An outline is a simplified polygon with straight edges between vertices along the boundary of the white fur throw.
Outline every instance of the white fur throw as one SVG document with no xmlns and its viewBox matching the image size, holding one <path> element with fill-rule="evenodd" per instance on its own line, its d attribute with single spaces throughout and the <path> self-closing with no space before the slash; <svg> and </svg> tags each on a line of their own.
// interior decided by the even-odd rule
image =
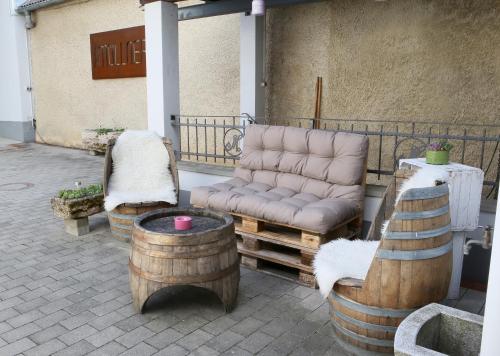
<svg viewBox="0 0 500 356">
<path fill-rule="evenodd" d="M 315 275 L 319 286 L 320 292 L 325 299 L 337 281 L 343 278 L 348 278 L 365 279 L 367 273 L 380 241 L 373 241 L 338 239 L 323 245 L 316 254 L 313 264 Z"/>
<path fill-rule="evenodd" d="M 431 167 L 425 167 L 420 169 L 401 185 L 400 191 L 396 200 L 396 204 L 400 199 L 403 193 L 410 189 L 419 188 L 423 188 L 436 186 L 436 182 L 447 182 L 449 179 L 449 175 L 445 170 L 437 168 Z"/>
<path fill-rule="evenodd" d="M 157 134 L 151 131 L 132 131 L 126 130 L 117 140 L 112 150 L 113 170 L 108 187 L 108 195 L 105 199 L 105 210 L 110 211 L 119 205 L 125 203 L 134 203 L 163 201 L 173 204 L 177 203 L 175 188 L 169 166 L 169 157 L 168 152 L 161 139 Z"/>
</svg>

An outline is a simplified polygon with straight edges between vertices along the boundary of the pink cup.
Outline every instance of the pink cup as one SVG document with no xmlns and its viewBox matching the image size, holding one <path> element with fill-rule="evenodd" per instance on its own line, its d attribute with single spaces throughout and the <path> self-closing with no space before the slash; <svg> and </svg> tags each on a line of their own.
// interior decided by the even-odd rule
<svg viewBox="0 0 500 356">
<path fill-rule="evenodd" d="M 183 231 L 192 229 L 192 218 L 188 216 L 176 216 L 174 219 L 174 221 L 175 229 Z"/>
</svg>

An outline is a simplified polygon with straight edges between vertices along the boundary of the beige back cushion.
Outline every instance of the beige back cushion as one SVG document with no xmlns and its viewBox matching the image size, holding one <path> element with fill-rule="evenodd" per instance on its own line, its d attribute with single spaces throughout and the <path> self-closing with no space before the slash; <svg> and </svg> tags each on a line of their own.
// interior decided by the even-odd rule
<svg viewBox="0 0 500 356">
<path fill-rule="evenodd" d="M 243 152 L 239 167 L 252 171 L 246 173 L 248 180 L 264 183 L 273 186 L 285 187 L 297 191 L 305 191 L 310 192 L 320 197 L 335 196 L 334 190 L 348 192 L 350 186 L 358 186 L 362 184 L 368 148 L 368 137 L 360 135 L 347 133 L 279 126 L 249 125 L 246 130 Z"/>
</svg>

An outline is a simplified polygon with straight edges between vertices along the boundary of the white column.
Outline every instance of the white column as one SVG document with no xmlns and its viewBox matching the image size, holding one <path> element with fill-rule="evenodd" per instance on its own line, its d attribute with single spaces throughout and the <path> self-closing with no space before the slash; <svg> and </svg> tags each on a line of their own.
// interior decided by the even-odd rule
<svg viewBox="0 0 500 356">
<path fill-rule="evenodd" d="M 178 28 L 178 8 L 175 4 L 160 0 L 145 4 L 145 29 L 147 60 L 147 103 L 148 129 L 155 131 L 160 135 L 172 138 L 175 150 L 179 150 L 179 140 L 178 131 L 171 119 L 171 115 L 180 115 L 179 82 L 179 51 Z"/>
<path fill-rule="evenodd" d="M 492 250 L 486 299 L 485 313 L 482 338 L 481 351 L 481 356 L 495 356 L 500 354 L 500 339 L 499 335 L 500 315 L 500 234 L 500 198 L 497 202 L 496 216 L 495 219 L 493 243 Z"/>
<path fill-rule="evenodd" d="M 265 98 L 264 71 L 264 37 L 265 16 L 247 16 L 243 13 L 240 18 L 240 112 L 249 114 L 253 117 L 264 117 Z"/>
</svg>

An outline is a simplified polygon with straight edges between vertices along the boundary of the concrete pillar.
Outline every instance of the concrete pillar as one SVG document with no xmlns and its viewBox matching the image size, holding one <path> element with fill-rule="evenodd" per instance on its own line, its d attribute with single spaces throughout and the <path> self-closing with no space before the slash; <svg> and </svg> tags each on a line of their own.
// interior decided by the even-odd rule
<svg viewBox="0 0 500 356">
<path fill-rule="evenodd" d="M 145 28 L 147 63 L 147 103 L 148 129 L 155 131 L 160 135 L 171 138 L 176 151 L 180 151 L 178 127 L 173 126 L 174 122 L 170 117 L 180 114 L 179 83 L 179 51 L 178 28 L 178 9 L 176 4 L 161 0 L 145 2 Z"/>
<path fill-rule="evenodd" d="M 66 232 L 72 235 L 77 236 L 81 236 L 90 233 L 89 219 L 88 217 L 84 217 L 82 218 L 74 219 L 68 218 L 70 219 L 64 219 L 65 229 Z"/>
<path fill-rule="evenodd" d="M 31 98 L 31 82 L 29 32 L 25 27 L 25 21 L 23 15 L 18 14 L 14 11 L 15 5 L 14 1 L 3 1 L 0 7 L 0 29 L 2 48 L 2 57 L 0 71 L 0 137 L 23 142 L 33 142 L 35 139 L 35 133 L 33 125 L 33 110 Z"/>
<path fill-rule="evenodd" d="M 264 38 L 265 16 L 248 16 L 242 13 L 240 19 L 240 112 L 250 114 L 252 117 L 263 118 L 265 113 L 265 93 L 264 70 L 264 50 L 265 42 Z"/>
<path fill-rule="evenodd" d="M 487 291 L 482 340 L 481 349 L 481 356 L 495 356 L 500 354 L 500 339 L 498 330 L 500 323 L 500 237 L 500 198 L 497 203 L 492 250 Z"/>
</svg>

